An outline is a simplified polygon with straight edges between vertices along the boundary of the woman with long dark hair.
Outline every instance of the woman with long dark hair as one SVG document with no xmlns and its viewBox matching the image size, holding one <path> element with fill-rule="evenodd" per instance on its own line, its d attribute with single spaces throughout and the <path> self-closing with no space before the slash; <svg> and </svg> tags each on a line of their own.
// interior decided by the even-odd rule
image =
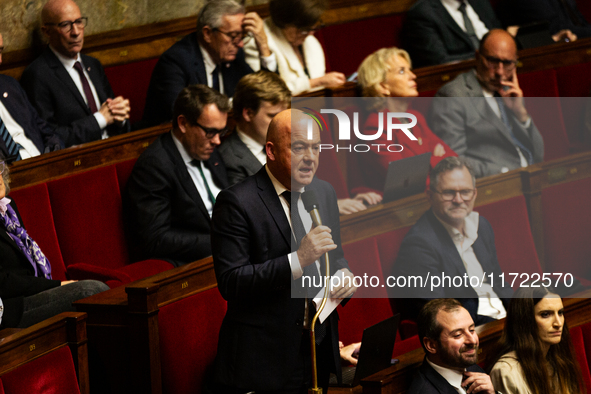
<svg viewBox="0 0 591 394">
<path fill-rule="evenodd" d="M 578 394 L 583 392 L 583 383 L 579 366 L 576 360 L 568 328 L 564 316 L 564 310 L 561 297 L 550 289 L 543 287 L 523 287 L 516 291 L 507 311 L 507 316 L 504 331 L 499 343 L 500 349 L 494 363 L 490 374 L 495 388 L 505 394 L 517 393 L 522 394 Z"/>
</svg>

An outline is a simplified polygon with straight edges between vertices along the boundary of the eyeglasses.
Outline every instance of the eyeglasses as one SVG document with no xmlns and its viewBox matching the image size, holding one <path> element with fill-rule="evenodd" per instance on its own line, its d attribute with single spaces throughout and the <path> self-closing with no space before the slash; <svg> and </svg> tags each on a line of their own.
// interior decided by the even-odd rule
<svg viewBox="0 0 591 394">
<path fill-rule="evenodd" d="M 217 28 L 211 29 L 220 33 L 221 33 L 229 38 L 234 45 L 239 45 L 240 43 L 241 42 L 245 44 L 253 37 L 252 33 L 243 31 L 241 32 L 230 32 L 230 33 L 222 31 Z"/>
<path fill-rule="evenodd" d="M 313 34 L 324 27 L 324 24 L 321 23 L 317 25 L 303 30 L 298 29 L 300 35 L 305 36 L 309 36 L 307 35 Z"/>
<path fill-rule="evenodd" d="M 503 64 L 503 68 L 508 71 L 512 71 L 515 67 L 517 63 L 517 60 L 503 60 L 495 57 L 484 55 L 482 55 L 486 62 L 488 67 L 491 68 L 495 68 L 499 67 L 500 64 Z"/>
<path fill-rule="evenodd" d="M 73 21 L 63 21 L 59 23 L 45 23 L 46 26 L 57 26 L 57 27 L 63 34 L 68 33 L 73 29 L 74 25 L 79 29 L 83 29 L 87 26 L 88 18 L 86 17 L 82 17 Z"/>
<path fill-rule="evenodd" d="M 444 190 L 440 192 L 439 191 L 435 191 L 435 193 L 437 193 L 441 195 L 443 200 L 446 201 L 452 201 L 456 196 L 459 193 L 462 200 L 467 201 L 471 200 L 474 196 L 475 192 L 475 189 L 465 189 L 463 190 Z"/>
<path fill-rule="evenodd" d="M 194 122 L 196 126 L 200 127 L 205 133 L 207 138 L 209 139 L 214 138 L 216 134 L 219 134 L 220 138 L 224 137 L 227 134 L 228 130 L 226 126 L 222 129 L 211 128 L 203 126 L 197 122 Z"/>
</svg>

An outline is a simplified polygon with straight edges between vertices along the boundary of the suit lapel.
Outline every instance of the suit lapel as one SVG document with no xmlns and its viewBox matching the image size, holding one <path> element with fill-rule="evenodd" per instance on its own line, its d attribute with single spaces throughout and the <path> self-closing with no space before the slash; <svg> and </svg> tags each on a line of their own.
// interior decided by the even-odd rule
<svg viewBox="0 0 591 394">
<path fill-rule="evenodd" d="M 448 261 L 451 261 L 456 269 L 458 273 L 465 273 L 466 269 L 463 262 L 461 257 L 453 241 L 443 224 L 439 221 L 431 209 L 429 212 L 429 220 L 431 221 L 431 225 L 441 245 L 441 253 L 445 255 Z"/>
<path fill-rule="evenodd" d="M 229 186 L 227 178 L 227 174 L 224 167 L 222 160 L 216 149 L 212 154 L 208 160 L 204 162 L 205 166 L 210 170 L 214 182 L 221 190 Z"/>
<path fill-rule="evenodd" d="M 245 167 L 246 167 L 249 172 L 253 174 L 259 171 L 261 167 L 261 163 L 259 161 L 250 150 L 238 136 L 236 131 L 230 138 L 232 139 L 227 142 L 231 143 L 232 150 L 234 154 Z"/>
<path fill-rule="evenodd" d="M 285 241 L 290 247 L 295 240 L 292 235 L 291 227 L 283 209 L 280 198 L 277 194 L 272 182 L 267 173 L 264 166 L 257 174 L 255 174 L 258 190 L 259 197 L 271 215 L 281 234 Z"/>
<path fill-rule="evenodd" d="M 449 382 L 429 365 L 425 357 L 425 359 L 421 367 L 421 371 L 429 382 L 442 394 L 458 394 L 455 388 L 449 384 Z"/>
<path fill-rule="evenodd" d="M 465 42 L 471 47 L 473 47 L 473 45 L 466 33 L 456 22 L 443 5 L 440 0 L 435 0 L 431 2 L 432 7 L 433 5 L 435 15 L 439 15 L 444 23 L 452 30 L 458 38 Z"/>
<path fill-rule="evenodd" d="M 191 39 L 191 43 L 195 49 L 192 51 L 195 55 L 194 67 L 197 83 L 207 85 L 207 81 L 208 81 L 203 57 L 201 51 L 201 50 L 196 37 L 196 34 L 192 34 Z M 225 76 L 224 79 L 225 82 Z"/>
<path fill-rule="evenodd" d="M 270 31 L 278 38 L 274 40 L 278 50 L 286 60 L 287 66 L 292 72 L 300 76 L 305 75 L 304 69 L 297 56 L 292 46 L 285 37 L 280 29 L 271 23 L 269 26 Z"/>
<path fill-rule="evenodd" d="M 174 170 L 182 185 L 186 192 L 199 208 L 203 215 L 209 220 L 211 220 L 209 214 L 195 185 L 179 152 L 172 139 L 173 138 L 171 132 L 163 136 L 163 147 L 172 161 L 174 166 Z"/>
<path fill-rule="evenodd" d="M 89 116 L 91 114 L 90 110 L 83 98 L 71 77 L 63 65 L 51 50 L 48 46 L 42 56 L 44 56 L 49 66 L 53 71 L 56 76 L 60 82 L 64 84 L 71 92 L 80 105 L 86 112 Z"/>
<path fill-rule="evenodd" d="M 101 83 L 102 77 L 100 70 L 97 67 L 93 66 L 93 63 L 88 56 L 81 55 L 84 68 L 85 68 L 96 91 L 98 96 L 99 105 L 105 102 L 108 97 L 108 93 L 104 89 L 102 82 Z"/>
<path fill-rule="evenodd" d="M 495 113 L 487 102 L 484 96 L 482 88 L 476 77 L 475 72 L 469 72 L 465 74 L 465 79 L 466 87 L 470 93 L 468 96 L 478 98 L 475 100 L 470 100 L 476 108 L 475 113 L 479 114 L 481 118 L 489 123 L 493 126 L 513 145 L 513 141 L 508 129 L 500 118 Z M 509 119 L 513 118 L 508 112 Z"/>
</svg>

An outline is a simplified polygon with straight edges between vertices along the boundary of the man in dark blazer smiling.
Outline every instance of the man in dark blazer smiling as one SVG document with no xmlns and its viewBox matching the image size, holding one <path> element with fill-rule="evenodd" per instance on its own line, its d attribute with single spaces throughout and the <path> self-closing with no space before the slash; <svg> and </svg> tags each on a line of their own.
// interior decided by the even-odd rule
<svg viewBox="0 0 591 394">
<path fill-rule="evenodd" d="M 130 229 L 137 238 L 144 258 L 164 258 L 176 265 L 185 264 L 211 255 L 210 236 L 210 217 L 218 192 L 228 186 L 226 170 L 216 148 L 220 143 L 220 135 L 226 132 L 227 114 L 230 108 L 227 98 L 216 91 L 203 85 L 193 85 L 182 90 L 175 103 L 173 128 L 172 132 L 162 135 L 142 153 L 135 165 L 127 185 L 129 199 Z"/>
<path fill-rule="evenodd" d="M 220 393 L 245 393 L 250 391 L 270 393 L 303 393 L 311 382 L 310 346 L 308 329 L 314 308 L 305 302 L 301 295 L 303 278 L 324 273 L 322 255 L 329 252 L 331 274 L 341 271 L 346 276 L 352 276 L 341 247 L 338 206 L 335 191 L 328 183 L 314 178 L 318 163 L 320 135 L 317 126 L 310 141 L 306 137 L 307 115 L 295 110 L 286 110 L 278 114 L 271 123 L 266 142 L 267 164 L 259 172 L 221 193 L 215 207 L 212 222 L 212 250 L 219 291 L 228 302 L 228 309 L 221 327 L 214 375 Z M 334 311 L 325 322 L 323 337 L 316 325 L 317 362 L 319 386 L 327 386 L 330 370 L 340 375 L 340 362 L 338 342 L 338 316 Z M 310 217 L 304 210 L 300 193 L 311 190 L 315 192 L 323 225 L 312 228 Z M 332 298 L 344 298 L 352 295 L 356 289 L 347 285 L 333 289 Z"/>
<path fill-rule="evenodd" d="M 97 59 L 80 54 L 84 40 L 84 29 L 87 23 L 87 18 L 82 16 L 79 7 L 72 0 L 49 0 L 42 9 L 43 32 L 50 44 L 39 57 L 25 69 L 20 82 L 41 117 L 56 128 L 56 132 L 64 142 L 67 147 L 106 138 L 129 130 L 129 116 L 130 108 L 129 101 L 121 97 L 115 97 L 101 64 Z"/>
</svg>

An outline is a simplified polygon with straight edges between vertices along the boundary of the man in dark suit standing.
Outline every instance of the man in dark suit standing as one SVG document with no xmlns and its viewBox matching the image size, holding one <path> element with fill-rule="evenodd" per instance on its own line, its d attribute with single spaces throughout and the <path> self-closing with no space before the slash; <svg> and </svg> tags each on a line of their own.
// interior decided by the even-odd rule
<svg viewBox="0 0 591 394">
<path fill-rule="evenodd" d="M 8 76 L 0 74 L 0 150 L 9 162 L 36 156 L 40 154 L 60 149 L 63 144 L 53 130 L 44 120 L 40 118 L 36 111 L 30 103 L 25 93 L 16 80 Z M 3 38 L 0 33 L 0 65 L 2 62 Z"/>
<path fill-rule="evenodd" d="M 494 28 L 501 28 L 501 24 L 497 18 L 488 0 L 418 0 L 407 12 L 402 34 L 403 47 L 409 52 L 414 68 L 460 61 L 472 58 L 480 40 L 485 33 Z"/>
<path fill-rule="evenodd" d="M 173 103 L 178 94 L 184 87 L 194 84 L 203 84 L 213 88 L 230 97 L 234 95 L 234 88 L 242 76 L 254 72 L 246 62 L 243 47 L 245 42 L 254 38 L 260 54 L 261 68 L 276 72 L 277 66 L 275 56 L 269 49 L 262 19 L 254 12 L 245 14 L 244 7 L 232 0 L 218 0 L 208 2 L 202 9 L 199 15 L 196 33 L 191 33 L 175 44 L 162 55 L 153 72 L 148 90 L 142 123 L 146 127 L 166 122 L 171 120 Z"/>
<path fill-rule="evenodd" d="M 101 64 L 97 59 L 80 54 L 84 40 L 84 29 L 87 23 L 87 17 L 82 17 L 79 7 L 72 0 L 50 0 L 44 6 L 42 12 L 42 32 L 48 39 L 49 45 L 39 57 L 25 69 L 20 82 L 41 117 L 51 125 L 56 127 L 56 132 L 64 142 L 66 147 L 102 139 L 125 132 L 129 130 L 129 101 L 121 97 L 115 97 Z"/>
<path fill-rule="evenodd" d="M 164 258 L 176 265 L 185 264 L 211 255 L 210 232 L 210 218 L 219 191 L 228 186 L 227 176 L 224 165 L 216 149 L 220 142 L 220 137 L 226 133 L 227 114 L 230 109 L 227 97 L 204 85 L 193 85 L 182 90 L 175 103 L 173 129 L 170 133 L 162 135 L 142 153 L 135 165 L 127 185 L 129 199 L 130 229 L 135 235 L 145 258 Z"/>
<path fill-rule="evenodd" d="M 309 116 L 297 110 L 286 110 L 277 115 L 271 123 L 266 141 L 267 164 L 255 175 L 221 193 L 215 207 L 212 223 L 212 250 L 219 291 L 228 302 L 228 309 L 221 327 L 214 376 L 219 392 L 230 393 L 262 392 L 267 393 L 306 393 L 311 383 L 310 344 L 308 330 L 315 308 L 303 298 L 311 294 L 305 292 L 303 278 L 318 277 L 321 271 L 324 276 L 324 253 L 329 252 L 331 275 L 341 270 L 345 278 L 352 278 L 340 244 L 339 216 L 335 191 L 329 184 L 314 177 L 318 164 L 320 134 L 316 124 L 310 140 L 307 131 Z M 338 315 L 333 311 L 323 325 L 315 328 L 319 386 L 327 388 L 329 371 L 340 373 L 338 338 Z M 314 227 L 310 218 L 304 211 L 300 192 L 315 191 L 323 225 Z M 351 296 L 356 289 L 347 279 L 340 286 L 332 289 L 331 297 L 339 299 Z"/>
<path fill-rule="evenodd" d="M 455 299 L 443 298 L 430 301 L 421 309 L 417 323 L 421 344 L 426 354 L 425 359 L 406 394 L 438 394 L 477 393 L 496 394 L 495 390 L 490 378 L 478 364 L 479 339 L 472 318 L 465 308 Z"/>
<path fill-rule="evenodd" d="M 488 221 L 472 210 L 477 194 L 474 177 L 469 166 L 465 160 L 455 157 L 450 157 L 441 161 L 431 172 L 429 188 L 427 194 L 431 207 L 408 232 L 401 245 L 393 271 L 393 276 L 406 278 L 408 282 L 406 287 L 392 287 L 393 295 L 397 298 L 405 298 L 413 300 L 402 304 L 407 308 L 404 312 L 411 318 L 416 318 L 416 313 L 428 299 L 448 297 L 459 299 L 478 325 L 506 316 L 505 304 L 512 295 L 512 289 L 506 284 L 502 288 L 500 276 L 502 272 L 497 259 L 493 228 Z M 435 279 L 425 279 L 433 276 L 441 279 L 444 275 L 452 279 L 443 280 L 431 290 L 430 286 Z M 412 283 L 410 277 L 421 277 L 430 283 L 426 286 Z"/>
<path fill-rule="evenodd" d="M 232 185 L 259 171 L 266 162 L 265 144 L 269 125 L 274 116 L 289 107 L 291 98 L 291 93 L 284 82 L 277 74 L 266 71 L 260 71 L 245 76 L 241 79 L 236 87 L 233 102 L 233 111 L 236 122 L 236 130 L 221 145 L 219 151 L 225 163 L 229 180 Z"/>
</svg>

